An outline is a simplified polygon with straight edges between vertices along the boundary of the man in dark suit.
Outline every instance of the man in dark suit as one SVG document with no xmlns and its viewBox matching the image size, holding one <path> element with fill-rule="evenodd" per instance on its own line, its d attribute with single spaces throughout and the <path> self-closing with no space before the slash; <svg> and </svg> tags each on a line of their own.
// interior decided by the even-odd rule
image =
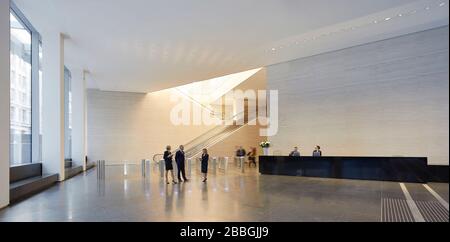
<svg viewBox="0 0 450 242">
<path fill-rule="evenodd" d="M 176 152 L 175 159 L 178 169 L 178 178 L 179 182 L 187 182 L 188 180 L 185 175 L 185 159 L 184 146 L 182 145 L 180 145 L 179 150 Z M 183 179 L 182 181 L 181 177 L 182 175 Z"/>
<path fill-rule="evenodd" d="M 245 157 L 246 153 L 245 149 L 241 146 L 239 146 L 239 148 L 236 153 L 236 156 L 239 157 Z"/>
</svg>

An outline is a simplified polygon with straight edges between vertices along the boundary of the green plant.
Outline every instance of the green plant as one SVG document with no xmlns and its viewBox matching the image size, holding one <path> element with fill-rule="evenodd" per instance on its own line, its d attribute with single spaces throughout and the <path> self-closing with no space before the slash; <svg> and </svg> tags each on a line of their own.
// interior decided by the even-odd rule
<svg viewBox="0 0 450 242">
<path fill-rule="evenodd" d="M 264 141 L 260 143 L 260 147 L 265 148 L 269 148 L 270 146 L 270 142 L 268 141 Z"/>
</svg>

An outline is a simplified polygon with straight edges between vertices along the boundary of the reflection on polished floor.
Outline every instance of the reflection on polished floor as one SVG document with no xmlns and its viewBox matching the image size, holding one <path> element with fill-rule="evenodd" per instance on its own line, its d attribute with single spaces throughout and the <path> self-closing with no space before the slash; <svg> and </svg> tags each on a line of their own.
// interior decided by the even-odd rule
<svg viewBox="0 0 450 242">
<path fill-rule="evenodd" d="M 166 185 L 160 178 L 157 167 L 153 167 L 146 179 L 141 176 L 140 165 L 128 166 L 125 176 L 123 166 L 106 166 L 106 179 L 98 179 L 95 168 L 16 204 L 10 206 L 0 211 L 0 221 L 383 221 L 383 201 L 393 199 L 404 200 L 405 196 L 399 183 L 369 181 L 325 179 L 258 175 L 256 168 L 247 169 L 244 175 L 232 168 L 227 174 L 220 172 L 215 175 L 211 174 L 207 184 L 202 183 L 195 171 L 190 182 L 176 185 Z M 439 218 L 448 221 L 448 211 L 449 187 L 447 183 L 427 185 L 443 199 L 439 202 L 422 184 L 406 184 L 409 193 L 416 203 L 424 202 L 424 207 L 421 211 L 426 221 L 434 221 L 425 214 L 429 204 L 433 204 L 442 210 L 442 202 L 447 204 L 446 216 Z"/>
</svg>

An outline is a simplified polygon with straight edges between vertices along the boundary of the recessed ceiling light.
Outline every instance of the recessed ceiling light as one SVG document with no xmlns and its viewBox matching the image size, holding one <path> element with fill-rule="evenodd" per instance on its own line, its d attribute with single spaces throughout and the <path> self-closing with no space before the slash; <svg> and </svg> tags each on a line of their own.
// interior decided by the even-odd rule
<svg viewBox="0 0 450 242">
<path fill-rule="evenodd" d="M 402 14 L 398 14 L 399 17 L 402 17 L 404 15 Z"/>
<path fill-rule="evenodd" d="M 272 48 L 272 51 L 276 51 L 276 48 Z"/>
<path fill-rule="evenodd" d="M 425 9 L 426 10 L 430 10 L 430 7 L 427 6 Z"/>
<path fill-rule="evenodd" d="M 392 20 L 390 19 L 392 18 L 388 17 L 384 19 L 386 20 L 384 21 L 387 21 Z"/>
<path fill-rule="evenodd" d="M 443 2 L 438 5 L 441 7 L 445 6 L 445 3 Z"/>
<path fill-rule="evenodd" d="M 376 20 L 372 23 L 377 24 L 379 22 Z"/>
</svg>

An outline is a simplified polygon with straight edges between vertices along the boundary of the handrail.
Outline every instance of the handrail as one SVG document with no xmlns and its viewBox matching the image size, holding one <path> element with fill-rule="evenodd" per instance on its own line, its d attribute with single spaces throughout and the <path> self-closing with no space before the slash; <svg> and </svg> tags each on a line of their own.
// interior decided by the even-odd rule
<svg viewBox="0 0 450 242">
<path fill-rule="evenodd" d="M 217 115 L 215 111 L 203 104 L 193 98 L 188 94 L 187 94 L 183 91 L 178 88 L 173 88 L 176 90 L 181 94 L 187 98 L 191 101 L 199 105 L 203 108 L 210 112 L 213 116 L 221 120 L 223 120 L 221 115 Z"/>
<path fill-rule="evenodd" d="M 205 136 L 211 133 L 216 132 L 220 129 L 225 129 L 229 126 L 235 125 L 234 124 L 234 122 L 233 123 L 232 125 L 227 125 L 227 121 L 234 121 L 234 120 L 237 117 L 246 113 L 245 112 L 244 110 L 243 112 L 241 112 L 232 116 L 230 119 L 225 120 L 225 128 L 223 125 L 219 125 L 209 130 L 197 137 L 191 140 L 184 145 L 186 147 L 187 147 L 191 144 Z M 252 114 L 256 114 L 256 112 L 252 112 Z"/>
<path fill-rule="evenodd" d="M 194 146 L 185 150 L 188 157 L 189 158 L 190 158 L 200 153 L 202 149 L 212 143 L 217 143 L 225 138 L 229 136 L 229 134 L 242 127 L 247 125 L 250 121 L 251 120 L 249 120 L 242 125 L 235 125 L 231 126 L 221 127 L 222 129 L 218 134 L 206 140 L 204 141 L 206 142 L 201 142 Z M 253 118 L 252 121 L 254 120 Z"/>
<path fill-rule="evenodd" d="M 160 161 L 156 161 L 155 158 L 160 155 L 162 156 L 165 154 L 155 154 L 152 159 L 154 162 L 158 162 Z"/>
<path fill-rule="evenodd" d="M 242 125 L 237 126 L 231 130 L 228 131 L 215 138 L 216 139 L 208 140 L 211 141 L 204 144 L 200 144 L 195 147 L 198 147 L 199 145 L 203 145 L 200 147 L 205 148 L 211 147 L 211 145 L 215 145 L 216 144 L 222 140 L 228 137 L 235 132 L 245 126 L 247 126 L 250 121 L 249 119 L 249 121 Z M 197 155 L 201 153 L 201 150 L 197 149 L 194 154 L 191 150 L 189 153 L 189 158 L 195 157 Z M 254 119 L 250 120 L 252 121 L 256 120 Z"/>
<path fill-rule="evenodd" d="M 237 125 L 233 123 L 232 125 L 220 125 L 213 128 L 209 130 L 197 137 L 193 139 L 184 145 L 186 155 L 190 158 L 200 153 L 201 149 L 208 146 L 208 144 L 215 143 L 219 142 L 225 135 L 226 138 L 228 134 L 243 126 L 247 125 L 251 121 L 249 120 L 241 125 Z M 155 160 L 157 156 L 163 156 L 163 154 L 155 154 L 152 159 L 155 163 L 159 161 Z M 242 115 L 245 111 L 237 114 L 227 120 L 232 120 L 239 115 Z M 206 136 L 212 136 L 211 138 L 207 138 L 205 141 L 197 142 Z M 172 152 L 176 152 L 180 149 L 178 148 Z M 211 135 L 215 133 L 218 134 Z M 194 143 L 199 142 L 196 144 Z M 244 117 L 245 119 L 245 114 Z M 193 147 L 188 147 L 191 146 Z"/>
</svg>

